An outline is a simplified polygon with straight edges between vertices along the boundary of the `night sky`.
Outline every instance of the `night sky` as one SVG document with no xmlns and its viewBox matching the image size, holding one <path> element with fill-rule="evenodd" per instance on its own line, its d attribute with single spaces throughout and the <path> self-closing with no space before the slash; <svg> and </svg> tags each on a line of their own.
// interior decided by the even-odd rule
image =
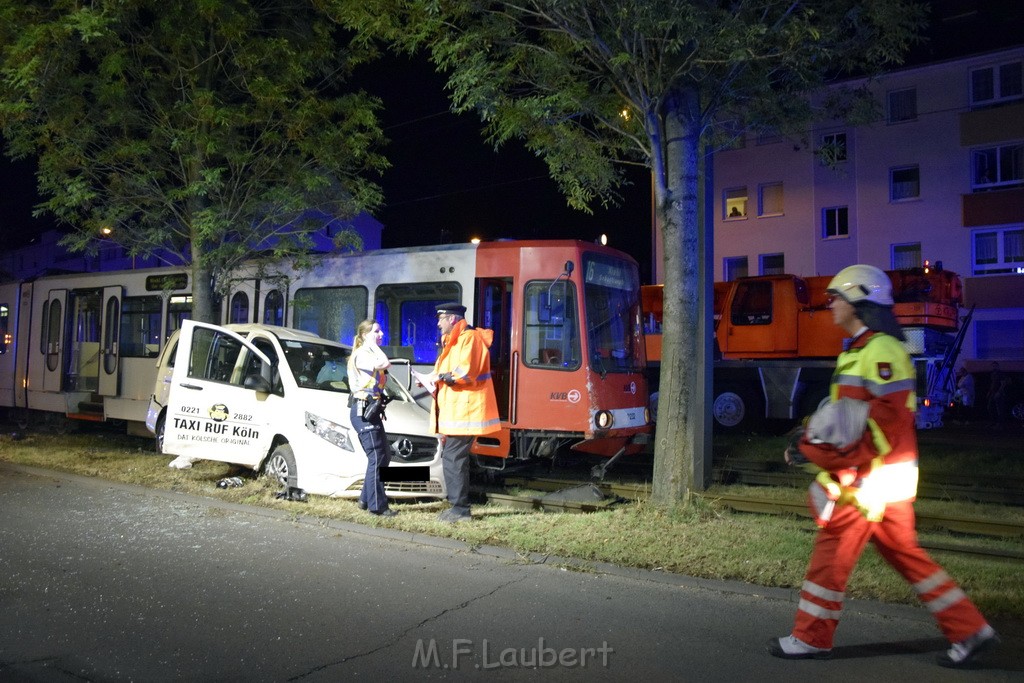
<svg viewBox="0 0 1024 683">
<path fill-rule="evenodd" d="M 384 99 L 384 128 L 391 142 L 386 152 L 394 165 L 382 179 L 387 205 L 377 216 L 385 224 L 384 241 L 385 247 L 429 244 L 444 241 L 465 241 L 475 236 L 485 239 L 512 238 L 573 238 L 593 240 L 606 233 L 612 245 L 629 252 L 643 264 L 649 260 L 651 213 L 649 174 L 644 168 L 630 173 L 631 186 L 624 188 L 622 206 L 606 209 L 596 204 L 593 216 L 570 208 L 548 175 L 545 163 L 514 140 L 495 152 L 481 134 L 481 124 L 475 116 L 451 114 L 443 80 L 426 62 L 391 57 L 376 67 L 363 86 Z"/>
</svg>

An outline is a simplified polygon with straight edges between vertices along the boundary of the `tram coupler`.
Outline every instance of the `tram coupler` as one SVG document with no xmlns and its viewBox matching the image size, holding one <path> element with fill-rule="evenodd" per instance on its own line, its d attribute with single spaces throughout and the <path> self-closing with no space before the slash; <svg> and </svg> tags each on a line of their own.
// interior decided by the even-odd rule
<svg viewBox="0 0 1024 683">
<path fill-rule="evenodd" d="M 598 465 L 594 466 L 591 470 L 591 477 L 602 481 L 611 467 L 626 451 L 626 447 L 624 445 L 617 453 L 606 461 Z"/>
</svg>

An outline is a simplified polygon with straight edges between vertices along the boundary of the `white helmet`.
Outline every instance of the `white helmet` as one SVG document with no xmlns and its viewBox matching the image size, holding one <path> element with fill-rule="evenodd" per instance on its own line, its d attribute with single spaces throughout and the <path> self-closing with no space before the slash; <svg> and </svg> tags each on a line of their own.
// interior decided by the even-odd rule
<svg viewBox="0 0 1024 683">
<path fill-rule="evenodd" d="M 859 264 L 844 268 L 832 278 L 827 288 L 829 292 L 837 293 L 851 303 L 866 301 L 886 306 L 892 306 L 894 302 L 892 294 L 892 285 L 890 279 L 884 271 L 869 265 Z"/>
</svg>

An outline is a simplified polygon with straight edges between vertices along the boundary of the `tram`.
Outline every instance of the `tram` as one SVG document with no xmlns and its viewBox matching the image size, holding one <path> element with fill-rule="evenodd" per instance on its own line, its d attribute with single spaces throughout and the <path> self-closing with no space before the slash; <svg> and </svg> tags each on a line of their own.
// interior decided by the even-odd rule
<svg viewBox="0 0 1024 683">
<path fill-rule="evenodd" d="M 410 367 L 429 370 L 440 349 L 434 306 L 443 302 L 461 301 L 472 325 L 493 329 L 492 368 L 503 430 L 478 440 L 474 447 L 479 462 L 500 468 L 507 460 L 551 456 L 561 447 L 607 456 L 641 451 L 650 431 L 638 267 L 631 257 L 607 246 L 572 240 L 535 240 L 385 249 L 323 257 L 311 269 L 297 270 L 282 262 L 270 268 L 242 268 L 231 274 L 221 305 L 222 323 L 260 323 L 301 329 L 341 343 L 351 343 L 358 322 L 371 316 L 382 325 L 389 355 Z M 74 420 L 116 420 L 125 422 L 130 434 L 147 434 L 144 424 L 156 377 L 156 361 L 166 340 L 191 313 L 191 286 L 188 268 L 170 268 L 48 276 L 0 286 L 0 406 L 61 415 Z M 430 400 L 407 372 L 402 378 L 424 403 Z"/>
</svg>

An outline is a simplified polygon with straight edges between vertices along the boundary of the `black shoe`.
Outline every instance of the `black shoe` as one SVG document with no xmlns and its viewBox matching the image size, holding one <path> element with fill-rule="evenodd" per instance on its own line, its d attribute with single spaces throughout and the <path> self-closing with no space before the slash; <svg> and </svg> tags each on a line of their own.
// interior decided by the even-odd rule
<svg viewBox="0 0 1024 683">
<path fill-rule="evenodd" d="M 438 521 L 453 524 L 465 521 L 469 521 L 473 518 L 469 512 L 463 513 L 458 512 L 452 508 L 450 508 L 440 513 L 438 517 Z"/>
<path fill-rule="evenodd" d="M 784 659 L 829 659 L 831 656 L 831 649 L 825 649 L 815 648 L 800 641 L 791 635 L 780 638 L 770 638 L 766 645 L 768 651 L 772 656 Z M 782 641 L 788 641 L 791 650 L 784 649 Z"/>
<path fill-rule="evenodd" d="M 368 506 L 366 502 L 362 500 L 359 500 L 357 504 L 358 504 L 358 508 L 361 510 L 367 510 Z"/>
<path fill-rule="evenodd" d="M 390 508 L 385 509 L 380 511 L 370 511 L 370 514 L 381 517 L 392 517 L 397 516 L 398 512 Z"/>
</svg>

